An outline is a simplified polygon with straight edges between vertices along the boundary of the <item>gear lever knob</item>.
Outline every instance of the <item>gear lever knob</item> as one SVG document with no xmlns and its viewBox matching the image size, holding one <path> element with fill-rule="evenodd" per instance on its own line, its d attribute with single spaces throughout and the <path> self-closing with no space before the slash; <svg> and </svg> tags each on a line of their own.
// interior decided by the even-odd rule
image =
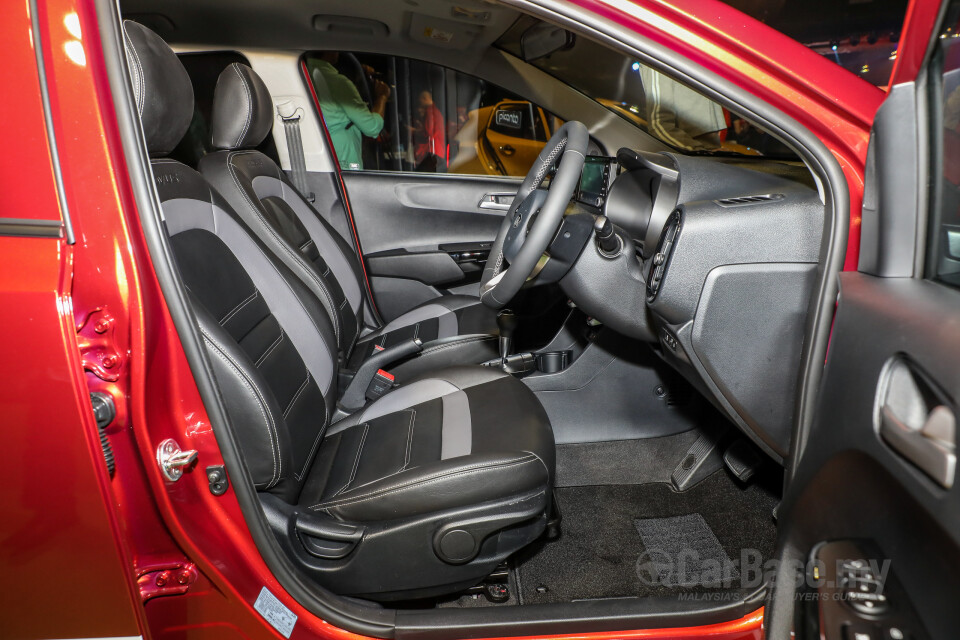
<svg viewBox="0 0 960 640">
<path fill-rule="evenodd" d="M 504 365 L 508 356 L 512 355 L 513 343 L 513 336 L 519 322 L 518 318 L 512 310 L 504 309 L 498 313 L 496 318 L 499 332 L 499 346 L 501 361 L 501 365 Z"/>
</svg>

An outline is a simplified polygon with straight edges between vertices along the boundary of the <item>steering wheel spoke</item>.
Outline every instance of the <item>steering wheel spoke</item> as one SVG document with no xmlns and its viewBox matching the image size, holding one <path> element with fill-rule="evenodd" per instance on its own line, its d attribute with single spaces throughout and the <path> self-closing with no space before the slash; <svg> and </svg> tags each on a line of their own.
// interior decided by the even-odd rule
<svg viewBox="0 0 960 640">
<path fill-rule="evenodd" d="M 578 185 L 589 141 L 589 135 L 585 126 L 578 121 L 567 121 L 547 143 L 522 183 L 513 204 L 504 219 L 490 254 L 498 258 L 488 262 L 481 280 L 481 302 L 493 309 L 503 308 L 526 285 L 535 279 L 550 259 L 545 252 L 562 222 L 564 213 Z M 559 167 L 552 177 L 548 188 L 540 188 L 548 171 L 559 160 Z M 502 268 L 505 261 L 511 268 Z"/>
</svg>

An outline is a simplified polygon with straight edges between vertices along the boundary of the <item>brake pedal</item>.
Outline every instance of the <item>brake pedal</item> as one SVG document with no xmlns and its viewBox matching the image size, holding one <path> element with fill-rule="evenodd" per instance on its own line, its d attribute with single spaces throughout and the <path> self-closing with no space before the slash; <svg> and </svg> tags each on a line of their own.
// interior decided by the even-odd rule
<svg viewBox="0 0 960 640">
<path fill-rule="evenodd" d="M 671 482 L 678 491 L 683 491 L 691 487 L 718 470 L 724 465 L 719 446 L 726 430 L 721 428 L 704 431 L 690 447 L 671 475 Z"/>
<path fill-rule="evenodd" d="M 723 456 L 723 460 L 729 470 L 742 482 L 748 482 L 753 476 L 762 463 L 762 457 L 753 445 L 744 439 L 737 439 L 726 451 Z"/>
</svg>

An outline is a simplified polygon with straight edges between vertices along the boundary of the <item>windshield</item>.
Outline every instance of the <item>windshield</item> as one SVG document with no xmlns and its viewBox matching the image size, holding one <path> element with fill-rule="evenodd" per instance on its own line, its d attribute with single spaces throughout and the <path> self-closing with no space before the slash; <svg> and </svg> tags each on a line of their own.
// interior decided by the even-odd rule
<svg viewBox="0 0 960 640">
<path fill-rule="evenodd" d="M 721 155 L 763 156 L 794 159 L 795 154 L 779 140 L 737 116 L 705 96 L 632 58 L 578 35 L 571 45 L 528 62 L 590 97 L 617 115 L 674 149 L 685 153 Z M 500 49 L 522 58 L 521 38 L 525 30 L 540 23 L 534 18 L 526 16 L 519 19 L 496 43 Z"/>
</svg>

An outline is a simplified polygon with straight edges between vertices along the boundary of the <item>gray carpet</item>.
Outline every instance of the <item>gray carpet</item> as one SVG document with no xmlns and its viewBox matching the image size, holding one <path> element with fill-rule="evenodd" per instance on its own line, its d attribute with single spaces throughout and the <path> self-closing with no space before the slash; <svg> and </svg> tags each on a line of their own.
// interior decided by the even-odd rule
<svg viewBox="0 0 960 640">
<path fill-rule="evenodd" d="M 644 484 L 670 481 L 670 474 L 700 433 L 696 429 L 674 435 L 645 439 L 558 445 L 556 449 L 557 454 L 555 487 Z"/>
</svg>

